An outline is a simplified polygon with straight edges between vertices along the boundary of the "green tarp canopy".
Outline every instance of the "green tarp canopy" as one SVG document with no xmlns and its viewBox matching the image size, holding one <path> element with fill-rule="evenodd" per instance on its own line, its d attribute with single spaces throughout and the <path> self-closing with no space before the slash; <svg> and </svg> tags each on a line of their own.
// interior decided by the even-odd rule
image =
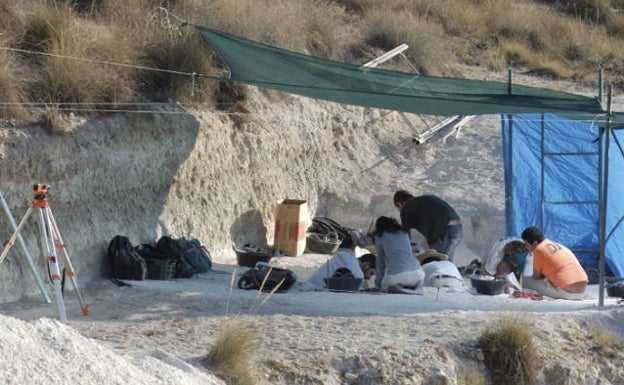
<svg viewBox="0 0 624 385">
<path fill-rule="evenodd" d="M 599 101 L 595 98 L 502 82 L 472 80 L 426 76 L 367 67 L 322 59 L 277 48 L 204 27 L 196 26 L 204 40 L 211 46 L 228 70 L 229 80 L 324 100 L 368 107 L 439 116 L 532 113 L 551 113 L 574 120 L 582 120 L 602 125 L 606 118 L 606 114 Z"/>
</svg>

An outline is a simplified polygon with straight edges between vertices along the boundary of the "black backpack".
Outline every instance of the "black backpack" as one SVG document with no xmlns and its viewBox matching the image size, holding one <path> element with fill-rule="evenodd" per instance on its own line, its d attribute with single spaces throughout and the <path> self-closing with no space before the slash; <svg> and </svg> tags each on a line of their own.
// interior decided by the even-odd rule
<svg viewBox="0 0 624 385">
<path fill-rule="evenodd" d="M 116 235 L 110 242 L 108 246 L 107 255 L 110 268 L 110 279 L 119 286 L 125 286 L 129 285 L 118 280 L 145 280 L 147 277 L 147 266 L 145 260 L 137 253 L 126 236 Z"/>
<path fill-rule="evenodd" d="M 193 265 L 188 260 L 184 250 L 178 241 L 168 236 L 163 236 L 156 242 L 156 249 L 159 254 L 168 259 L 174 259 L 176 262 L 176 267 L 175 278 L 189 278 L 195 275 L 197 271 Z"/>
<path fill-rule="evenodd" d="M 277 287 L 276 292 L 284 292 L 291 288 L 296 282 L 296 276 L 294 272 L 288 269 L 273 267 L 258 263 L 255 268 L 251 268 L 241 275 L 238 282 L 238 286 L 240 289 L 251 290 L 260 290 L 261 287 L 263 291 L 271 291 Z"/>
</svg>

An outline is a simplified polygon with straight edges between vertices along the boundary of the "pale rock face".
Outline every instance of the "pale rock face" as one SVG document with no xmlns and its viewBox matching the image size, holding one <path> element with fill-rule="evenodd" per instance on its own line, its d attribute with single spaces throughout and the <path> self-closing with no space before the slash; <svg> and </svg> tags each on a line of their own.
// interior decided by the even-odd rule
<svg viewBox="0 0 624 385">
<path fill-rule="evenodd" d="M 435 138 L 425 144 L 415 145 L 411 140 L 416 134 L 397 113 L 346 106 L 249 88 L 249 113 L 237 127 L 226 114 L 209 111 L 186 111 L 173 107 L 150 114 L 112 115 L 78 123 L 68 134 L 50 134 L 42 127 L 0 128 L 2 182 L 1 190 L 16 221 L 22 218 L 32 197 L 32 184 L 45 182 L 51 186 L 47 197 L 81 283 L 106 273 L 102 264 L 107 244 L 115 234 L 127 235 L 133 243 L 152 242 L 163 234 L 198 238 L 208 247 L 217 262 L 231 263 L 235 260 L 231 245 L 249 243 L 270 246 L 273 241 L 275 204 L 285 198 L 305 199 L 309 202 L 310 214 L 329 217 L 346 226 L 364 228 L 378 215 L 397 215 L 391 202 L 393 192 L 401 187 L 419 193 L 435 193 L 447 198 L 466 219 L 467 234 L 462 249 L 468 260 L 500 235 L 503 197 L 502 170 L 498 122 L 495 117 L 479 117 L 444 143 Z M 0 270 L 0 298 L 10 301 L 37 291 L 30 269 L 16 243 Z M 40 256 L 37 217 L 33 214 L 21 233 L 42 275 L 47 267 Z M 8 239 L 13 229 L 4 212 L 0 217 L 0 237 Z M 414 115 L 408 115 L 415 126 L 422 126 L 422 119 Z"/>
<path fill-rule="evenodd" d="M 233 263 L 236 259 L 230 245 L 250 243 L 271 247 L 273 241 L 275 204 L 285 198 L 304 199 L 309 202 L 310 214 L 329 217 L 346 226 L 366 229 L 371 220 L 380 215 L 398 215 L 391 202 L 394 191 L 407 188 L 416 194 L 435 193 L 449 201 L 465 220 L 465 239 L 459 250 L 458 263 L 466 263 L 485 252 L 502 234 L 504 192 L 499 119 L 495 116 L 477 117 L 465 125 L 459 133 L 443 141 L 435 137 L 424 144 L 416 145 L 412 140 L 417 133 L 397 113 L 336 104 L 247 87 L 250 96 L 246 106 L 250 112 L 235 122 L 226 113 L 202 110 L 186 111 L 173 106 L 148 114 L 111 114 L 89 120 L 70 120 L 74 127 L 66 134 L 51 134 L 43 127 L 0 127 L 0 188 L 16 221 L 22 218 L 32 197 L 32 184 L 45 182 L 51 186 L 48 197 L 80 282 L 86 282 L 105 275 L 104 256 L 108 241 L 117 234 L 127 235 L 134 244 L 154 241 L 163 234 L 198 238 L 207 246 L 216 262 Z M 38 292 L 34 277 L 16 244 L 0 267 L 0 301 L 12 301 Z M 38 227 L 34 215 L 21 232 L 41 274 L 47 273 L 39 248 Z M 406 115 L 417 129 L 425 131 L 437 118 Z M 4 211 L 0 216 L 0 238 L 8 239 L 13 230 Z"/>
</svg>

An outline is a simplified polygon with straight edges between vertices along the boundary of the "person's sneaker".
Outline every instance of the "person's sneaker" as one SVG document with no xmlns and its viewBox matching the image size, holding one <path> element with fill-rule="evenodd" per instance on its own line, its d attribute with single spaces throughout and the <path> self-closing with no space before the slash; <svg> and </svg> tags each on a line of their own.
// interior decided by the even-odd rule
<svg viewBox="0 0 624 385">
<path fill-rule="evenodd" d="M 389 286 L 387 290 L 387 292 L 393 294 L 397 294 L 401 293 L 401 292 L 398 287 L 399 286 Z"/>
</svg>

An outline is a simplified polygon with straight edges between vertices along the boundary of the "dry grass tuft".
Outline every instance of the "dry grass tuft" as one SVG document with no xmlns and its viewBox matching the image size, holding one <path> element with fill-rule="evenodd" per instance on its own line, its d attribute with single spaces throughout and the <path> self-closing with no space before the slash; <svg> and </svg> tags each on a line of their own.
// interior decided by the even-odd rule
<svg viewBox="0 0 624 385">
<path fill-rule="evenodd" d="M 213 368 L 215 374 L 221 378 L 229 385 L 253 385 L 257 384 L 257 377 L 254 372 L 254 366 L 256 358 L 256 354 L 260 345 L 260 341 L 256 329 L 252 324 L 244 323 L 240 321 L 230 321 L 222 326 L 217 333 L 214 344 L 210 351 L 206 357 L 206 363 Z"/>
<path fill-rule="evenodd" d="M 588 339 L 593 343 L 592 349 L 597 351 L 602 355 L 609 358 L 619 357 L 624 346 L 624 340 L 617 334 L 599 324 L 594 324 L 589 326 Z"/>
<path fill-rule="evenodd" d="M 530 326 L 527 322 L 511 318 L 504 318 L 484 330 L 479 339 L 479 344 L 484 354 L 484 362 L 489 372 L 492 382 L 496 384 L 502 384 L 533 385 L 537 384 L 538 365 L 539 361 L 537 351 L 533 341 L 533 335 L 530 330 Z"/>
<path fill-rule="evenodd" d="M 416 68 L 418 73 L 433 75 L 446 75 L 445 68 L 455 62 L 454 56 L 443 37 L 443 31 L 438 25 L 408 12 L 399 12 L 385 8 L 381 8 L 370 11 L 366 15 L 365 39 L 367 43 L 386 51 L 394 48 L 402 44 L 406 44 L 410 47 L 405 53 L 409 60 Z"/>
<path fill-rule="evenodd" d="M 483 374 L 478 371 L 477 369 L 469 367 L 464 367 L 460 372 L 460 379 L 457 384 L 464 385 L 486 385 L 486 380 Z"/>
<path fill-rule="evenodd" d="M 19 71 L 20 67 L 18 62 L 16 56 L 7 51 L 0 51 L 0 95 L 2 95 L 2 104 L 0 104 L 0 118 L 6 119 L 16 117 L 25 118 L 26 112 L 22 105 L 27 99 L 21 84 Z M 3 40 L 0 35 L 0 46 Z"/>
</svg>

